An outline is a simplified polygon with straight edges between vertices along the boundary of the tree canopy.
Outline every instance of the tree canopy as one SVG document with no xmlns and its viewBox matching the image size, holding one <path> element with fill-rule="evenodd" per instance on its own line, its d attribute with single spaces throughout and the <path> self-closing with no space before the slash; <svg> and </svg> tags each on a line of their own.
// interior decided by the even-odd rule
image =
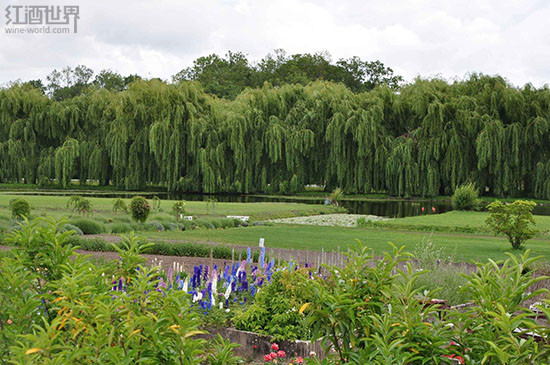
<svg viewBox="0 0 550 365">
<path fill-rule="evenodd" d="M 164 186 L 170 191 L 257 193 L 293 193 L 301 191 L 308 184 L 325 185 L 328 192 L 340 187 L 346 194 L 384 191 L 397 196 L 433 196 L 452 193 L 455 187 L 467 182 L 475 183 L 482 195 L 550 198 L 550 89 L 527 85 L 518 89 L 499 77 L 474 74 L 463 80 L 450 82 L 439 79 L 421 79 L 402 85 L 377 62 L 363 62 L 356 58 L 334 64 L 321 55 L 286 55 L 279 51 L 252 67 L 242 54 L 232 53 L 225 58 L 209 55 L 169 83 L 158 79 L 144 80 L 136 76 L 123 77 L 111 71 L 102 71 L 94 78 L 86 67 L 50 76 L 46 88 L 35 82 L 15 83 L 0 90 L 0 182 L 55 183 L 67 188 L 74 178 L 83 184 L 93 181 L 135 191 L 149 184 Z M 347 68 L 355 76 L 346 83 L 337 68 Z M 226 78 L 217 78 L 220 71 Z"/>
</svg>

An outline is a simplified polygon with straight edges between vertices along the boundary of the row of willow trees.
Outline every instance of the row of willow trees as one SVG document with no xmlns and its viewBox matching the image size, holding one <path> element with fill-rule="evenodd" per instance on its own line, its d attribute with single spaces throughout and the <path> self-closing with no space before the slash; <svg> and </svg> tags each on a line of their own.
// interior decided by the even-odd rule
<svg viewBox="0 0 550 365">
<path fill-rule="evenodd" d="M 125 91 L 115 92 L 95 88 L 68 100 L 54 101 L 29 85 L 19 84 L 0 90 L 0 182 L 55 183 L 67 188 L 73 179 L 79 179 L 82 185 L 93 181 L 131 190 L 140 189 L 149 184 L 165 186 L 169 191 L 267 193 L 293 193 L 301 191 L 308 184 L 326 185 L 327 191 L 340 186 L 347 193 L 364 193 L 385 191 L 395 196 L 433 196 L 451 193 L 457 185 L 469 181 L 475 182 L 484 194 L 499 196 L 525 196 L 550 199 L 550 89 L 536 89 L 529 85 L 521 89 L 512 87 L 499 77 L 472 75 L 468 79 L 451 83 L 440 80 L 418 80 L 401 88 L 398 92 L 381 86 L 369 92 L 353 93 L 343 85 L 320 81 L 305 85 L 288 85 L 244 90 L 233 102 L 207 95 L 197 82 L 186 81 L 170 84 L 157 80 L 135 81 Z"/>
</svg>

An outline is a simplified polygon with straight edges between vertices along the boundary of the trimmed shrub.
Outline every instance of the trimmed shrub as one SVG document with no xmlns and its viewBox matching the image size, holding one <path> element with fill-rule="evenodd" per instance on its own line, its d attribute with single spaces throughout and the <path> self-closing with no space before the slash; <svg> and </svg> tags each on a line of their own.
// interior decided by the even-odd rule
<svg viewBox="0 0 550 365">
<path fill-rule="evenodd" d="M 118 233 L 116 234 L 123 233 L 127 233 L 132 231 L 133 230 L 130 224 L 124 223 L 114 223 L 109 226 L 109 229 L 111 233 Z"/>
<path fill-rule="evenodd" d="M 165 231 L 165 227 L 161 223 L 154 221 L 149 223 L 148 224 L 149 228 L 150 226 L 150 230 L 157 231 Z"/>
<path fill-rule="evenodd" d="M 458 210 L 472 210 L 477 209 L 480 204 L 478 197 L 479 193 L 477 189 L 473 183 L 467 183 L 469 184 L 464 184 L 456 188 L 454 193 L 452 197 L 452 203 L 453 209 Z"/>
<path fill-rule="evenodd" d="M 147 219 L 151 210 L 151 206 L 147 200 L 143 197 L 139 196 L 135 196 L 131 201 L 130 206 L 130 211 L 133 219 L 138 222 L 145 222 Z"/>
<path fill-rule="evenodd" d="M 21 198 L 18 198 L 11 201 L 10 202 L 10 207 L 12 215 L 13 218 L 18 219 L 16 218 L 28 217 L 30 216 L 31 210 L 30 204 L 26 200 Z"/>
<path fill-rule="evenodd" d="M 106 228 L 104 224 L 96 221 L 94 220 L 82 218 L 83 219 L 79 219 L 70 221 L 70 225 L 71 224 L 78 227 L 83 233 L 84 234 L 97 234 L 104 233 L 106 232 Z"/>
<path fill-rule="evenodd" d="M 67 223 L 61 231 L 64 232 L 73 230 L 77 235 L 83 235 L 83 231 L 78 227 L 72 224 Z"/>
</svg>

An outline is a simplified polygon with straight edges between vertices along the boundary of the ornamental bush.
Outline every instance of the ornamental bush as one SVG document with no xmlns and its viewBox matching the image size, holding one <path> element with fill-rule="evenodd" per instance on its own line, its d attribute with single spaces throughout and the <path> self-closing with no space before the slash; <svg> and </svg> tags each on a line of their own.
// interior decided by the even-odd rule
<svg viewBox="0 0 550 365">
<path fill-rule="evenodd" d="M 477 189 L 473 183 L 468 183 L 460 186 L 456 188 L 454 193 L 452 197 L 452 203 L 453 209 L 458 210 L 474 210 L 479 206 L 480 202 L 478 198 L 479 193 Z"/>
<path fill-rule="evenodd" d="M 133 219 L 138 222 L 145 222 L 147 219 L 151 210 L 151 206 L 149 202 L 143 197 L 139 196 L 135 196 L 131 201 L 130 206 L 130 211 Z"/>
<path fill-rule="evenodd" d="M 10 202 L 10 207 L 12 215 L 12 217 L 16 219 L 30 216 L 31 210 L 30 204 L 26 200 L 21 198 L 18 198 L 11 201 Z"/>
<path fill-rule="evenodd" d="M 486 223 L 495 235 L 501 234 L 505 235 L 511 244 L 513 249 L 520 249 L 523 243 L 534 236 L 536 232 L 534 228 L 535 222 L 534 218 L 531 212 L 537 203 L 530 201 L 517 200 L 510 204 L 504 204 L 499 201 L 492 202 L 488 207 L 490 214 L 486 221 Z"/>
</svg>

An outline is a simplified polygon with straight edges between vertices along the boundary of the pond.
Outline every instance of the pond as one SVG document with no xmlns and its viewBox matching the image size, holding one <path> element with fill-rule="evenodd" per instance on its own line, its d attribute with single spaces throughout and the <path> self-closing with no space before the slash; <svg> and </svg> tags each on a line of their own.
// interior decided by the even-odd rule
<svg viewBox="0 0 550 365">
<path fill-rule="evenodd" d="M 392 218 L 398 218 L 421 215 L 428 213 L 432 213 L 434 208 L 436 214 L 443 213 L 453 210 L 450 201 L 414 200 L 393 199 L 381 200 L 347 199 L 340 203 L 351 214 L 360 214 L 373 215 Z M 201 201 L 206 201 L 210 199 L 214 199 L 219 202 L 240 202 L 245 203 L 268 202 L 282 202 L 312 204 L 325 204 L 325 198 L 321 197 L 317 198 L 276 197 L 253 195 L 227 194 L 204 194 L 153 192 L 139 193 L 148 199 L 158 196 L 162 200 L 169 199 L 174 200 Z M 46 192 L 17 192 L 16 194 L 43 195 L 83 195 L 91 197 L 118 198 L 132 198 L 137 193 L 113 192 L 106 193 L 91 191 L 50 191 Z M 534 215 L 550 215 L 550 205 L 537 205 L 533 211 Z"/>
</svg>

